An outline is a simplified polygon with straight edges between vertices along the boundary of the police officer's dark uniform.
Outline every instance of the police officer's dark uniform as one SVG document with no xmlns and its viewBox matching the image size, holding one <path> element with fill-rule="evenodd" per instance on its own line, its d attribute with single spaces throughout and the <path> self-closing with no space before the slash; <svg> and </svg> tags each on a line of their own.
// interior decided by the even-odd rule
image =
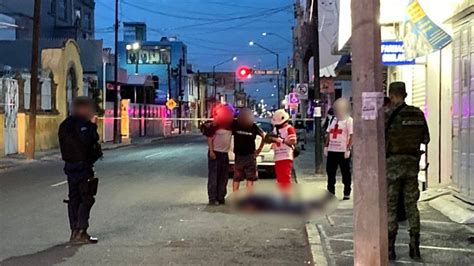
<svg viewBox="0 0 474 266">
<path fill-rule="evenodd" d="M 64 171 L 67 176 L 69 190 L 68 199 L 68 213 L 71 231 L 71 241 L 81 243 L 96 243 L 97 239 L 92 237 L 87 233 L 88 223 L 91 208 L 95 201 L 94 197 L 97 191 L 97 180 L 94 176 L 93 164 L 103 156 L 99 142 L 99 136 L 97 132 L 97 125 L 88 118 L 73 114 L 65 119 L 61 124 L 59 130 L 59 140 L 62 158 L 65 162 Z M 73 103 L 87 105 L 87 100 L 82 99 L 83 103 Z"/>
</svg>

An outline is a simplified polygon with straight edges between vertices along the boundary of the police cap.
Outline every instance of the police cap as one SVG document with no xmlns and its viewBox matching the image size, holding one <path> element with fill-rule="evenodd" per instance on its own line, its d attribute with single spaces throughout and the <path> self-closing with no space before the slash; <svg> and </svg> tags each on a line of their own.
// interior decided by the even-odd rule
<svg viewBox="0 0 474 266">
<path fill-rule="evenodd" d="M 389 86 L 389 94 L 391 95 L 395 95 L 399 96 L 403 98 L 406 98 L 407 94 L 406 91 L 405 83 L 403 82 L 398 81 L 396 82 L 392 82 Z"/>
</svg>

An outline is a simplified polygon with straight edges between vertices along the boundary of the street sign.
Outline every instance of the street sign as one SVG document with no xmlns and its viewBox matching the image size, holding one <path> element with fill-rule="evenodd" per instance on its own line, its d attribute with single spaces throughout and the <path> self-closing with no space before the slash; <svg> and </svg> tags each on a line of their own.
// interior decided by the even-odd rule
<svg viewBox="0 0 474 266">
<path fill-rule="evenodd" d="M 172 109 L 176 108 L 177 104 L 174 99 L 169 99 L 166 103 L 166 105 L 169 110 L 174 110 Z"/>
<path fill-rule="evenodd" d="M 299 99 L 302 100 L 307 100 L 308 98 L 308 84 L 306 83 L 301 83 L 296 85 L 296 91 L 299 95 Z"/>
<path fill-rule="evenodd" d="M 301 102 L 300 101 L 298 93 L 290 93 L 289 96 L 289 105 L 297 105 Z"/>
<path fill-rule="evenodd" d="M 252 74 L 257 75 L 279 75 L 280 73 L 280 71 L 278 70 L 252 70 Z"/>
</svg>

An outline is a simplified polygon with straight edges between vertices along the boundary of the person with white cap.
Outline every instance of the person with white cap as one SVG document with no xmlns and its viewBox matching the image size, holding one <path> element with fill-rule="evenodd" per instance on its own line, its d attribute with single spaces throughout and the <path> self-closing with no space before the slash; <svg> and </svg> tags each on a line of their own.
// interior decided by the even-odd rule
<svg viewBox="0 0 474 266">
<path fill-rule="evenodd" d="M 328 177 L 327 185 L 327 189 L 330 193 L 335 194 L 336 175 L 338 167 L 340 167 L 342 177 L 342 181 L 344 185 L 344 195 L 343 199 L 346 200 L 350 199 L 352 177 L 351 176 L 351 161 L 350 159 L 352 146 L 353 126 L 353 120 L 350 116 L 350 108 L 351 106 L 348 100 L 344 98 L 340 98 L 334 102 L 334 107 L 335 117 L 336 117 L 328 127 L 326 131 L 327 135 L 325 144 L 324 153 L 327 158 L 327 162 L 326 169 Z"/>
<path fill-rule="evenodd" d="M 274 129 L 272 143 L 273 141 L 272 148 L 274 152 L 275 168 L 275 172 L 278 185 L 283 192 L 288 192 L 291 187 L 291 175 L 293 166 L 294 154 L 293 154 L 295 146 L 297 143 L 297 137 L 295 128 L 288 123 L 290 118 L 289 114 L 284 109 L 280 109 L 274 112 L 272 119 L 272 124 L 274 125 Z"/>
</svg>

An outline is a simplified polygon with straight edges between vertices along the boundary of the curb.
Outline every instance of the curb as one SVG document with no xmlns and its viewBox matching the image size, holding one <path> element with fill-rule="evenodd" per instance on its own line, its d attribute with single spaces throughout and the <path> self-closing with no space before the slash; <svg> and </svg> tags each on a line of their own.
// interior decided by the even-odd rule
<svg viewBox="0 0 474 266">
<path fill-rule="evenodd" d="M 309 222 L 305 224 L 305 228 L 311 253 L 312 260 L 314 265 L 318 265 L 324 266 L 329 265 L 328 261 L 326 258 L 325 253 L 319 232 L 316 226 L 316 225 L 311 222 Z"/>
<path fill-rule="evenodd" d="M 451 195 L 444 195 L 428 202 L 431 207 L 439 211 L 446 216 L 451 220 L 457 223 L 464 224 L 474 224 L 474 211 L 472 206 L 470 206 L 466 203 L 464 203 Z"/>
</svg>

